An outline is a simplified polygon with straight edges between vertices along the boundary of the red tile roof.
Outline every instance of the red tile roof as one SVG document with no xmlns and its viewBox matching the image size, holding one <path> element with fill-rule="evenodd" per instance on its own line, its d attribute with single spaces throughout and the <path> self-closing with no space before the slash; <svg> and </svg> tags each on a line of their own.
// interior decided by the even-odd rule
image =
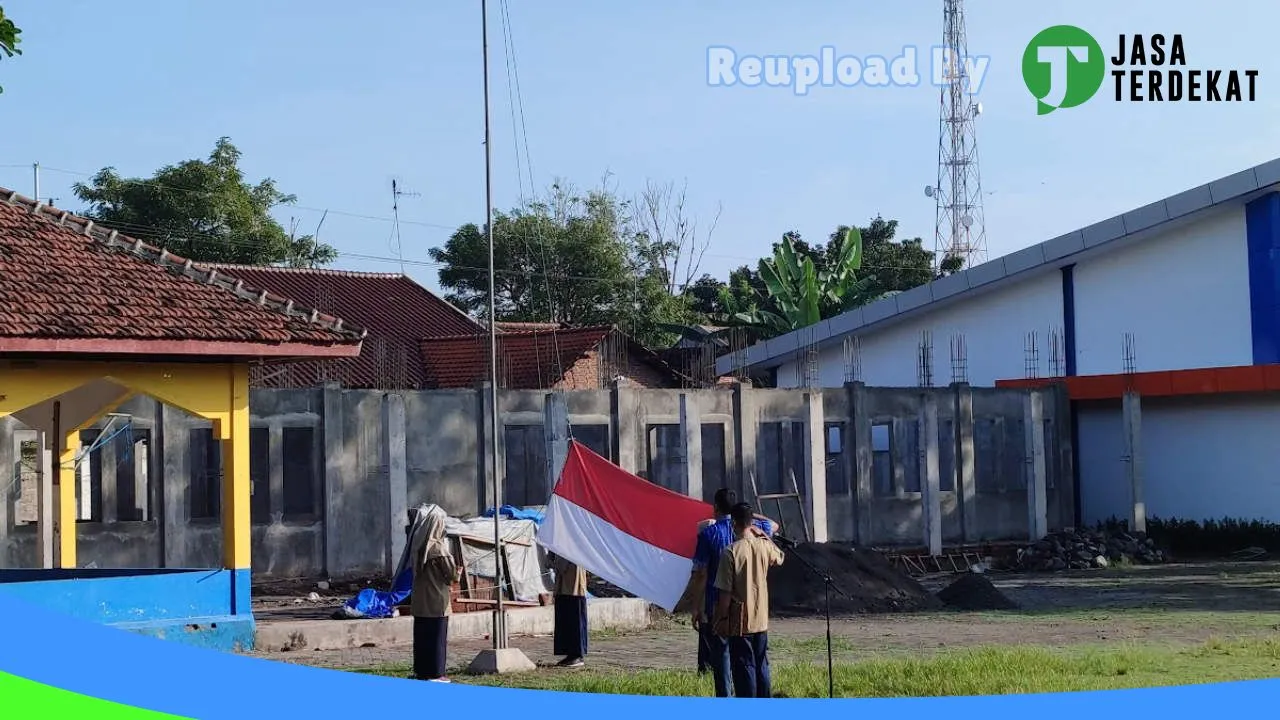
<svg viewBox="0 0 1280 720">
<path fill-rule="evenodd" d="M 622 335 L 613 326 L 597 326 L 546 331 L 501 332 L 498 336 L 499 387 L 510 389 L 549 389 L 556 385 L 573 366 L 590 352 L 598 349 L 611 334 L 615 334 L 626 343 L 632 354 L 679 380 L 680 376 L 653 353 Z M 489 338 L 487 334 L 479 333 L 462 336 L 424 340 L 421 346 L 427 387 L 437 389 L 474 387 L 490 378 Z"/>
<path fill-rule="evenodd" d="M 341 320 L 249 286 L 81 218 L 0 188 L 0 352 L 41 352 L 187 354 L 238 356 L 355 356 L 365 331 Z"/>
<path fill-rule="evenodd" d="M 411 389 L 423 387 L 423 367 L 419 344 L 424 338 L 473 334 L 482 331 L 482 326 L 464 313 L 404 275 L 321 269 L 228 265 L 213 265 L 219 272 L 338 315 L 367 329 L 363 350 L 358 358 L 327 362 L 323 366 L 311 363 L 259 374 L 257 384 L 261 386 L 309 386 L 333 379 L 350 388 Z"/>
</svg>

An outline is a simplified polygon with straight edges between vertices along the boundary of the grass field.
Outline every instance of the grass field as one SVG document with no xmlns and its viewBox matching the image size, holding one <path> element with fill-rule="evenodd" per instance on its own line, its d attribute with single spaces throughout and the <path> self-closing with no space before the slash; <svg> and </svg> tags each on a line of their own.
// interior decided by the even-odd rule
<svg viewBox="0 0 1280 720">
<path fill-rule="evenodd" d="M 1162 647 L 1140 646 L 1050 650 L 1033 647 L 987 647 L 946 652 L 922 659 L 896 658 L 837 664 L 835 671 L 835 695 L 843 697 L 882 697 L 1009 694 L 1137 688 L 1280 677 L 1280 638 L 1212 641 L 1189 647 Z M 453 676 L 454 682 L 535 689 L 618 694 L 696 696 L 713 694 L 709 678 L 685 670 L 582 670 L 541 670 L 525 675 L 498 677 Z M 825 666 L 811 663 L 789 663 L 774 667 L 774 694 L 790 697 L 825 697 L 827 693 Z M 406 665 L 392 665 L 362 671 L 374 674 L 407 677 L 409 672 Z"/>
</svg>

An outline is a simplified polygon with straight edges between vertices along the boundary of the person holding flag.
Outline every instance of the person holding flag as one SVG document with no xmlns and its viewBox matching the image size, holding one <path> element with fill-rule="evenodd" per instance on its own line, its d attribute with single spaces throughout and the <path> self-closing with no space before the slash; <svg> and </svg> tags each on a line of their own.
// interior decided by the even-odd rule
<svg viewBox="0 0 1280 720">
<path fill-rule="evenodd" d="M 698 634 L 698 665 L 700 673 L 708 669 L 712 673 L 716 697 L 729 697 L 730 669 L 730 654 L 727 640 L 716 633 L 711 622 L 719 594 L 715 584 L 720 560 L 726 549 L 738 539 L 730 513 L 739 502 L 736 493 L 728 488 L 721 488 L 714 494 L 713 505 L 716 519 L 700 524 L 693 561 L 692 584 L 701 597 L 694 597 L 693 622 Z M 754 536 L 771 537 L 777 531 L 778 525 L 767 517 L 755 514 L 746 532 Z"/>
</svg>

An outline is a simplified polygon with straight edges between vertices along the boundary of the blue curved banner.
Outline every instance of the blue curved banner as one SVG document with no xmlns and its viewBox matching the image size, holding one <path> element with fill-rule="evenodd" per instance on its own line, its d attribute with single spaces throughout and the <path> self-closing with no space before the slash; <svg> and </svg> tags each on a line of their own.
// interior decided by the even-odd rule
<svg viewBox="0 0 1280 720">
<path fill-rule="evenodd" d="M 389 713 L 412 707 L 412 714 L 465 717 L 487 714 L 491 709 L 516 706 L 529 717 L 701 717 L 726 710 L 719 699 L 582 694 L 426 683 L 279 663 L 168 642 L 64 616 L 0 595 L 0 695 L 17 695 L 16 689 L 42 686 L 116 704 L 138 714 L 93 711 L 96 717 L 159 717 L 145 710 L 178 717 L 208 719 L 335 717 L 342 713 L 365 716 L 382 706 Z M 1167 718 L 1206 718 L 1235 710 L 1270 715 L 1280 697 L 1280 679 L 1206 685 L 1045 695 L 880 699 L 779 699 L 787 713 L 886 713 L 897 720 L 950 718 L 1077 717 L 1120 713 Z M 38 716 L 38 705 L 21 705 L 29 710 L 5 717 Z"/>
</svg>

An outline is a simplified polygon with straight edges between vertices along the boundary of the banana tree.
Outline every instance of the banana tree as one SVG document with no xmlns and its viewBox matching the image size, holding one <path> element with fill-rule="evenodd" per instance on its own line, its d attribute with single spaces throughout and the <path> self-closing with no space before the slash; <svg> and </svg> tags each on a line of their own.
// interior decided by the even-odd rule
<svg viewBox="0 0 1280 720">
<path fill-rule="evenodd" d="M 811 257 L 798 255 L 792 238 L 788 237 L 775 250 L 774 257 L 760 263 L 760 274 L 775 309 L 756 309 L 734 315 L 735 323 L 755 328 L 768 335 L 778 335 L 818 323 L 823 319 L 866 303 L 872 299 L 867 293 L 871 278 L 857 278 L 862 262 L 862 239 L 858 229 L 850 228 L 842 238 L 838 253 L 826 269 L 818 271 Z"/>
</svg>

